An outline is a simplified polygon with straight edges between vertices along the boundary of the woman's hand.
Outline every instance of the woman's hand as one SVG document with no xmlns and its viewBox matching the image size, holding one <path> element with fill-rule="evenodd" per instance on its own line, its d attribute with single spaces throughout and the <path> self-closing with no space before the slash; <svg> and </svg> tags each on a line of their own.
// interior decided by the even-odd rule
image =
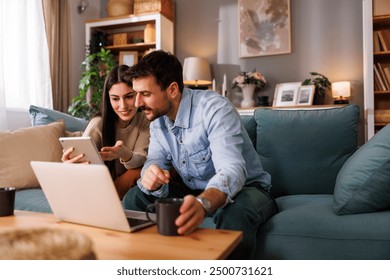
<svg viewBox="0 0 390 280">
<path fill-rule="evenodd" d="M 123 141 L 119 140 L 115 143 L 115 146 L 109 147 L 110 146 L 103 147 L 99 153 L 104 161 L 109 161 L 114 160 L 120 158 L 122 161 L 127 162 L 132 158 L 132 152 L 124 145 Z"/>
<path fill-rule="evenodd" d="M 89 162 L 84 159 L 84 154 L 80 154 L 76 156 L 72 157 L 71 158 L 71 154 L 74 150 L 73 146 L 72 148 L 66 149 L 68 150 L 63 150 L 63 154 L 61 160 L 65 163 L 81 163 L 88 164 Z"/>
</svg>

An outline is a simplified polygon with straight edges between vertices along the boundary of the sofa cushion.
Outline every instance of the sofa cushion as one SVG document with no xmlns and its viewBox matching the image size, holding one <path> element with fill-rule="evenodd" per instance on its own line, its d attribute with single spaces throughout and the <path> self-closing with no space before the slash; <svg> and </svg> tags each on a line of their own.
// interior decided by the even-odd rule
<svg viewBox="0 0 390 280">
<path fill-rule="evenodd" d="M 0 187 L 7 187 L 11 186 L 17 188 L 37 187 L 39 184 L 30 165 L 30 161 L 34 160 L 41 161 L 60 161 L 62 154 L 62 148 L 58 138 L 64 136 L 64 122 L 55 122 L 50 124 L 41 126 L 24 128 L 13 131 L 0 131 Z"/>
<path fill-rule="evenodd" d="M 65 130 L 72 132 L 79 131 L 84 131 L 88 122 L 88 121 L 83 119 L 74 117 L 70 115 L 54 110 L 49 109 L 33 105 L 31 105 L 29 109 L 32 126 L 44 125 L 58 120 L 63 120 L 65 124 Z"/>
<path fill-rule="evenodd" d="M 251 140 L 254 147 L 256 146 L 256 123 L 253 116 L 251 116 L 243 115 L 242 117 L 241 115 L 241 120 Z"/>
<path fill-rule="evenodd" d="M 328 259 L 335 260 L 341 259 L 345 260 L 356 259 L 390 259 L 390 229 L 389 225 L 390 211 L 386 211 L 356 215 L 339 216 L 335 214 L 332 208 L 333 202 L 333 195 L 295 195 L 279 197 L 276 201 L 280 209 L 279 213 L 275 215 L 260 227 L 257 242 L 255 259 L 294 259 L 303 260 L 312 259 L 323 260 Z"/>
<path fill-rule="evenodd" d="M 283 109 L 261 108 L 256 110 L 254 115 L 257 126 L 257 137 L 256 148 L 265 170 L 272 175 L 272 184 L 271 193 L 276 196 L 295 194 L 333 194 L 337 174 L 346 160 L 353 154 L 357 146 L 357 133 L 356 126 L 359 115 L 359 107 L 355 105 L 342 106 L 344 107 L 299 109 Z"/>
<path fill-rule="evenodd" d="M 334 197 L 334 210 L 338 215 L 348 214 L 365 213 L 388 209 L 390 208 L 390 125 L 384 127 L 350 157 L 339 172 L 336 183 Z"/>
</svg>

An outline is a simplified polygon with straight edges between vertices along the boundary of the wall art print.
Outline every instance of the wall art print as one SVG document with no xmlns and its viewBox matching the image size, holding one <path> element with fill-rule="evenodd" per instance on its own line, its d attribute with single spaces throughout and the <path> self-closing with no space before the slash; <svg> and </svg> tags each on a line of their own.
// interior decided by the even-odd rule
<svg viewBox="0 0 390 280">
<path fill-rule="evenodd" d="M 239 52 L 240 58 L 259 56 L 265 56 L 291 53 L 291 29 L 290 6 L 290 0 L 238 0 L 239 26 Z"/>
</svg>

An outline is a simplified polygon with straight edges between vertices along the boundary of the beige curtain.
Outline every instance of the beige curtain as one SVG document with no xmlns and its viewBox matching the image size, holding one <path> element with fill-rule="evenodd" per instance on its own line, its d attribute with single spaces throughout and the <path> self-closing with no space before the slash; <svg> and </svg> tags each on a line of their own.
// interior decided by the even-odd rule
<svg viewBox="0 0 390 280">
<path fill-rule="evenodd" d="M 68 0 L 42 0 L 49 51 L 50 68 L 52 84 L 53 104 L 53 108 L 58 111 L 67 112 L 67 109 L 70 104 L 71 94 L 71 43 L 70 14 Z"/>
</svg>

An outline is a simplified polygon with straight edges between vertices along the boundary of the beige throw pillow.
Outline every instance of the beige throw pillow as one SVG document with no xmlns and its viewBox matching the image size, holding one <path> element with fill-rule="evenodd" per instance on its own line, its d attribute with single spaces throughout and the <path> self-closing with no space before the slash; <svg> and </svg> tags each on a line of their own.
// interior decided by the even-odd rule
<svg viewBox="0 0 390 280">
<path fill-rule="evenodd" d="M 0 131 L 0 187 L 12 187 L 19 188 L 38 187 L 39 184 L 30 165 L 30 161 L 60 161 L 62 154 L 62 148 L 58 138 L 64 136 L 65 132 L 65 127 L 63 122 L 54 122 L 49 124 L 40 126 L 24 128 L 13 131 Z"/>
</svg>

